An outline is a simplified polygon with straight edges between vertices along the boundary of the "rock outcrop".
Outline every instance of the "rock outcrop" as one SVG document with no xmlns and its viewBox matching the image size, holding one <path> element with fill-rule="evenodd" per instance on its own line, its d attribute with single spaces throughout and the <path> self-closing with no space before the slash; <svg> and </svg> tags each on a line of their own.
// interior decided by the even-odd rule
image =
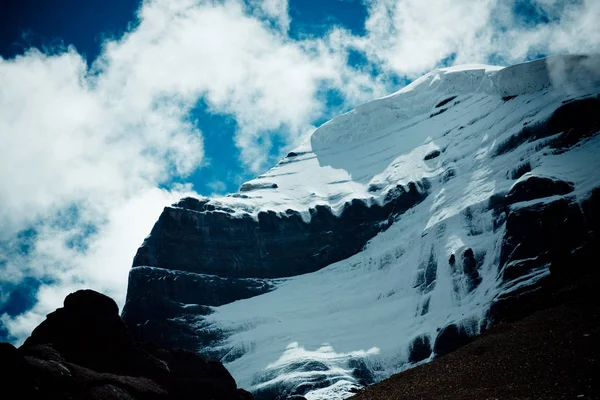
<svg viewBox="0 0 600 400">
<path fill-rule="evenodd" d="M 219 361 L 207 361 L 195 353 L 183 350 L 165 350 L 150 344 L 141 344 L 134 341 L 124 322 L 119 316 L 117 304 L 108 297 L 92 290 L 81 290 L 67 296 L 63 307 L 49 314 L 19 349 L 7 343 L 0 343 L 0 373 L 3 379 L 2 399 L 114 399 L 125 400 L 166 399 L 184 399 L 195 398 L 204 399 L 251 400 L 252 396 L 247 392 L 237 388 L 236 382 Z"/>
</svg>

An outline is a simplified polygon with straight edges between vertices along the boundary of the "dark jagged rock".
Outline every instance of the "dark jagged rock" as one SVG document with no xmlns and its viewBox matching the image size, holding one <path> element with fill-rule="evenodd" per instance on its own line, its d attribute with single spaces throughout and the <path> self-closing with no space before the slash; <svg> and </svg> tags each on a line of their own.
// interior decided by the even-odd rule
<svg viewBox="0 0 600 400">
<path fill-rule="evenodd" d="M 600 106 L 600 98 L 585 98 L 587 99 L 576 100 L 562 105 L 556 109 L 548 120 L 535 125 L 528 125 L 522 128 L 522 130 L 497 146 L 495 152 L 496 156 L 508 153 L 524 143 L 535 140 L 548 137 L 557 134 L 561 134 L 558 138 L 553 141 L 552 146 L 556 148 L 563 148 L 573 146 L 581 140 L 600 132 L 600 117 L 597 111 Z"/>
<path fill-rule="evenodd" d="M 429 336 L 419 336 L 413 340 L 409 348 L 409 353 L 408 362 L 415 363 L 423 360 L 429 358 L 432 353 L 432 349 L 430 340 Z"/>
<path fill-rule="evenodd" d="M 420 313 L 420 315 L 424 316 L 425 315 L 429 312 L 429 308 L 431 299 L 431 297 L 428 297 L 423 301 Z"/>
<path fill-rule="evenodd" d="M 136 267 L 131 270 L 129 276 L 128 290 L 137 294 L 135 298 L 129 298 L 122 317 L 131 325 L 137 325 L 146 321 L 145 316 L 151 314 L 156 318 L 171 318 L 178 317 L 188 314 L 205 315 L 211 312 L 207 306 L 218 306 L 238 300 L 252 297 L 272 290 L 275 285 L 268 280 L 244 278 L 223 278 L 212 275 L 207 275 L 149 267 Z"/>
<path fill-rule="evenodd" d="M 139 340 L 155 342 L 167 348 L 179 347 L 194 351 L 198 350 L 199 344 L 208 344 L 220 338 L 218 332 L 212 330 L 210 334 L 200 334 L 192 330 L 189 325 L 200 317 L 212 313 L 210 306 L 216 306 L 259 295 L 273 289 L 275 285 L 271 281 L 262 279 L 224 278 L 212 275 L 206 275 L 148 267 L 137 267 L 130 270 L 129 277 L 128 293 L 135 293 L 135 296 L 129 296 L 123 311 L 123 316 L 135 338 Z"/>
<path fill-rule="evenodd" d="M 490 308 L 488 325 L 506 320 L 513 321 L 527 315 L 536 310 L 544 307 L 547 302 L 548 291 L 559 281 L 571 279 L 597 264 L 593 249 L 597 247 L 597 237 L 598 227 L 594 225 L 594 210 L 597 205 L 596 189 L 581 205 L 569 198 L 564 198 L 548 203 L 541 202 L 525 207 L 518 207 L 510 211 L 506 223 L 506 231 L 501 250 L 499 266 L 505 289 L 494 301 Z M 527 285 L 527 278 L 538 273 L 542 278 Z"/>
<path fill-rule="evenodd" d="M 436 338 L 434 344 L 433 351 L 436 357 L 439 357 L 447 354 L 469 343 L 473 340 L 473 336 L 463 327 L 455 324 L 451 324 L 441 329 Z"/>
<path fill-rule="evenodd" d="M 0 343 L 0 379 L 2 390 L 5 394 L 7 385 L 14 385 L 14 387 L 21 386 L 20 383 L 30 379 L 33 375 L 34 371 L 25 358 L 12 344 L 6 343 Z M 22 385 L 17 392 L 23 398 L 32 398 L 34 394 L 34 391 L 32 387 L 28 385 Z"/>
<path fill-rule="evenodd" d="M 239 192 L 243 192 L 261 189 L 275 189 L 279 187 L 276 183 L 260 182 L 258 183 L 245 183 L 240 187 Z"/>
<path fill-rule="evenodd" d="M 176 348 L 180 348 L 192 351 L 200 352 L 203 348 L 202 346 L 208 346 L 222 339 L 222 334 L 220 330 L 213 330 L 198 332 L 193 328 L 196 325 L 200 325 L 202 313 L 195 314 L 191 312 L 177 317 L 171 317 L 163 319 L 155 318 L 151 318 L 142 323 L 136 325 L 131 324 L 131 331 L 137 340 L 142 341 L 149 341 L 157 343 L 161 346 L 169 349 Z M 214 354 L 202 353 L 208 358 L 220 358 L 221 354 Z M 159 304 L 160 299 L 157 299 L 153 304 Z"/>
<path fill-rule="evenodd" d="M 547 177 L 531 175 L 517 182 L 506 195 L 506 199 L 507 203 L 511 204 L 519 202 L 532 200 L 557 195 L 563 195 L 573 192 L 574 186 L 572 183 L 563 181 L 558 179 L 554 179 Z"/>
<path fill-rule="evenodd" d="M 108 297 L 90 290 L 81 290 L 66 297 L 63 307 L 48 315 L 19 349 L 5 343 L 0 343 L 0 372 L 3 378 L 9 378 L 3 385 L 3 394 L 18 393 L 18 398 L 39 399 L 117 399 L 122 400 L 187 399 L 192 398 L 234 400 L 253 399 L 249 393 L 237 388 L 233 378 L 219 361 L 207 361 L 195 353 L 183 350 L 166 350 L 150 345 L 142 345 L 133 341 L 125 324 L 119 316 L 117 304 Z"/>
<path fill-rule="evenodd" d="M 351 358 L 348 363 L 348 367 L 352 369 L 352 374 L 356 379 L 359 384 L 363 386 L 367 386 L 375 382 L 376 380 L 373 374 L 362 359 L 356 358 Z"/>
<path fill-rule="evenodd" d="M 490 308 L 488 326 L 502 322 L 518 320 L 527 316 L 538 310 L 548 307 L 555 301 L 555 293 L 558 289 L 583 276 L 597 273 L 597 249 L 600 244 L 597 239 L 592 239 L 571 252 L 558 256 L 547 255 L 531 260 L 525 260 L 509 264 L 505 269 L 503 278 L 509 283 L 512 276 L 516 276 L 513 281 L 519 282 L 518 277 L 537 271 L 549 270 L 550 274 L 539 280 L 533 285 L 524 285 L 514 289 L 510 288 L 493 302 Z"/>
<path fill-rule="evenodd" d="M 520 178 L 521 177 L 525 174 L 532 171 L 532 166 L 530 161 L 527 161 L 523 163 L 518 165 L 515 168 L 509 172 L 511 173 L 509 174 L 510 178 L 515 180 Z"/>
<path fill-rule="evenodd" d="M 439 150 L 434 150 L 425 155 L 424 160 L 427 161 L 438 157 L 441 153 Z"/>
<path fill-rule="evenodd" d="M 511 282 L 517 280 L 522 277 L 525 276 L 535 270 L 542 267 L 546 264 L 547 257 L 540 256 L 533 259 L 518 260 L 508 263 L 501 272 L 501 275 L 504 282 Z"/>
<path fill-rule="evenodd" d="M 439 108 L 445 105 L 455 99 L 458 96 L 452 96 L 450 97 L 445 99 L 439 102 L 435 107 L 435 108 Z"/>
<path fill-rule="evenodd" d="M 479 272 L 479 268 L 482 263 L 482 256 L 476 257 L 476 256 L 471 248 L 467 248 L 462 255 L 463 269 L 464 274 L 468 277 L 469 281 L 469 290 L 472 290 L 476 287 L 481 283 L 481 278 Z"/>
<path fill-rule="evenodd" d="M 456 172 L 455 169 L 450 167 L 443 174 L 441 179 L 444 184 L 456 176 Z"/>
<path fill-rule="evenodd" d="M 500 258 L 500 268 L 504 267 L 507 262 L 537 257 L 546 253 L 553 254 L 560 254 L 569 252 L 585 243 L 587 238 L 587 229 L 585 229 L 585 222 L 579 205 L 569 198 L 563 198 L 550 203 L 538 203 L 530 206 L 513 209 L 508 215 L 506 225 L 506 234 L 502 246 Z"/>
</svg>

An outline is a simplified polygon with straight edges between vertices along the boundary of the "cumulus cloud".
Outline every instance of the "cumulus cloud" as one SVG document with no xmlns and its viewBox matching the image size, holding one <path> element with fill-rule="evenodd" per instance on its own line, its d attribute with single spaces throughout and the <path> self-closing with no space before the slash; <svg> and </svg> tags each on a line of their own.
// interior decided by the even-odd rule
<svg viewBox="0 0 600 400">
<path fill-rule="evenodd" d="M 86 62 L 73 49 L 51 57 L 34 50 L 13 60 L 0 60 L 0 110 L 0 131 L 2 136 L 0 180 L 4 207 L 0 212 L 0 223 L 4 228 L 0 235 L 6 237 L 41 217 L 46 218 L 65 205 L 84 202 L 92 209 L 104 209 L 115 197 L 130 196 L 144 188 L 166 180 L 172 173 L 183 174 L 188 173 L 203 160 L 203 149 L 200 131 L 184 119 L 186 108 L 166 101 L 163 93 L 150 93 L 142 102 L 122 98 L 129 95 L 125 90 L 117 91 L 110 84 L 89 72 Z"/>
<path fill-rule="evenodd" d="M 48 55 L 34 49 L 12 60 L 0 60 L 0 196 L 3 206 L 0 210 L 0 282 L 16 282 L 31 276 L 43 282 L 35 294 L 37 303 L 30 311 L 18 316 L 5 314 L 0 320 L 16 339 L 25 337 L 47 312 L 59 306 L 65 294 L 80 287 L 91 287 L 113 295 L 121 305 L 124 299 L 127 273 L 135 251 L 165 205 L 192 193 L 189 186 L 168 186 L 175 176 L 179 181 L 206 162 L 201 131 L 189 113 L 201 98 L 211 112 L 228 115 L 236 120 L 235 142 L 241 153 L 240 163 L 250 172 L 259 172 L 270 163 L 273 143 L 298 144 L 314 129 L 314 123 L 330 115 L 325 94 L 333 90 L 347 108 L 392 91 L 398 78 L 413 78 L 439 65 L 470 62 L 519 62 L 539 54 L 590 52 L 600 51 L 600 31 L 596 19 L 600 12 L 600 3 L 593 0 L 570 1 L 550 0 L 512 1 L 490 0 L 367 0 L 364 36 L 358 36 L 343 27 L 333 26 L 322 36 L 293 40 L 288 34 L 290 23 L 288 0 L 243 1 L 145 0 L 140 7 L 136 23 L 124 36 L 106 41 L 98 59 L 91 66 L 73 48 Z M 517 3 L 528 3 L 530 16 L 527 20 L 515 10 Z M 352 52 L 360 54 L 367 62 L 353 66 L 348 60 Z M 222 191 L 222 184 L 214 181 L 213 190 Z"/>
<path fill-rule="evenodd" d="M 193 103 L 201 95 L 213 111 L 235 116 L 239 129 L 236 141 L 242 152 L 242 159 L 255 173 L 264 167 L 270 143 L 262 133 L 275 132 L 291 142 L 314 119 L 322 115 L 323 107 L 316 95 L 324 86 L 339 89 L 344 96 L 366 100 L 370 96 L 383 94 L 385 89 L 372 78 L 348 66 L 345 53 L 333 50 L 334 33 L 324 38 L 295 42 L 271 28 L 269 24 L 250 13 L 245 3 L 230 1 L 223 3 L 204 3 L 200 5 L 195 1 L 174 1 L 159 0 L 145 3 L 140 12 L 140 22 L 136 29 L 118 41 L 108 42 L 98 67 L 101 72 L 99 83 L 109 87 L 128 104 L 139 104 L 142 108 L 154 93 L 164 93 L 172 98 L 175 94 L 183 105 Z M 262 12 L 281 21 L 281 15 L 287 16 L 287 2 L 273 0 L 260 3 Z M 360 77 L 366 83 L 357 89 L 355 80 Z"/>
<path fill-rule="evenodd" d="M 600 2 L 593 0 L 570 1 L 564 0 L 534 0 L 526 1 L 482 0 L 478 1 L 462 0 L 432 0 L 425 2 L 418 0 L 370 0 L 365 26 L 367 33 L 364 37 L 354 38 L 353 45 L 362 50 L 375 62 L 382 64 L 384 69 L 413 78 L 443 63 L 452 64 L 501 62 L 507 64 L 520 62 L 533 57 L 546 54 L 600 52 L 600 27 L 595 22 L 600 14 Z"/>
<path fill-rule="evenodd" d="M 251 0 L 250 3 L 255 9 L 255 14 L 261 17 L 265 17 L 268 19 L 272 20 L 276 27 L 286 34 L 290 26 L 289 7 L 288 0 Z"/>
</svg>

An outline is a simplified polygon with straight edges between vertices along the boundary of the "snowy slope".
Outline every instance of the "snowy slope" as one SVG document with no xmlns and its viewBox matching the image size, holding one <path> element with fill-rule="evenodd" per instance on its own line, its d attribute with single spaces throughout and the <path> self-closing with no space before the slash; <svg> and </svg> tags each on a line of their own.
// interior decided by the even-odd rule
<svg viewBox="0 0 600 400">
<path fill-rule="evenodd" d="M 550 119 L 556 109 L 573 100 L 597 97 L 600 93 L 600 57 L 572 57 L 551 58 L 506 68 L 472 65 L 434 70 L 398 92 L 359 107 L 322 125 L 311 138 L 267 173 L 245 184 L 239 194 L 210 199 L 210 203 L 239 215 L 268 210 L 284 213 L 288 209 L 298 210 L 306 221 L 310 220 L 309 208 L 324 203 L 337 213 L 351 199 L 362 199 L 368 204 L 382 204 L 385 194 L 394 187 L 425 179 L 432 185 L 426 199 L 395 219 L 393 225 L 370 240 L 361 252 L 316 272 L 274 281 L 275 290 L 255 297 L 212 308 L 213 314 L 198 316 L 194 328 L 198 333 L 220 331 L 220 339 L 203 352 L 220 355 L 240 386 L 266 398 L 284 394 L 303 394 L 308 400 L 344 398 L 363 385 L 377 381 L 414 364 L 413 349 L 424 343 L 430 348 L 444 327 L 454 324 L 470 335 L 476 335 L 487 324 L 490 305 L 505 292 L 528 286 L 549 273 L 548 266 L 534 269 L 507 284 L 499 269 L 507 216 L 489 207 L 495 196 L 514 192 L 516 187 L 534 176 L 569 184 L 569 193 L 516 202 L 508 207 L 507 212 L 564 199 L 574 203 L 584 200 L 600 183 L 600 135 L 591 135 L 556 152 L 547 146 L 565 132 L 521 138 L 524 127 L 537 126 Z M 474 276 L 456 266 L 470 256 L 478 269 Z"/>
</svg>

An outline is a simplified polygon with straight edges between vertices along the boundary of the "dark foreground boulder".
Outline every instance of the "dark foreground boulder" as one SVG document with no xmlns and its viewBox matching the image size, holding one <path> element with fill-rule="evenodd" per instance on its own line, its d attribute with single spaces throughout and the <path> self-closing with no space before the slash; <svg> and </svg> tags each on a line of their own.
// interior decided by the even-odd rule
<svg viewBox="0 0 600 400">
<path fill-rule="evenodd" d="M 128 329 L 119 315 L 116 303 L 108 297 L 90 290 L 81 290 L 66 297 L 63 307 L 48 315 L 19 349 L 7 343 L 0 343 L 0 370 L 2 385 L 3 399 L 111 399 L 134 400 L 157 399 L 215 399 L 231 400 L 252 399 L 251 394 L 237 387 L 234 379 L 220 362 L 206 360 L 193 352 L 182 350 L 166 350 L 147 344 L 139 344 L 132 339 Z"/>
<path fill-rule="evenodd" d="M 31 346 L 43 344 L 50 344 L 64 357 L 71 362 L 102 372 L 125 373 L 129 370 L 128 362 L 134 347 L 133 341 L 125 324 L 118 314 L 118 306 L 111 298 L 91 290 L 80 290 L 67 296 L 64 302 L 64 306 L 47 315 L 46 320 L 36 327 L 29 338 L 25 342 L 24 346 Z"/>
</svg>

